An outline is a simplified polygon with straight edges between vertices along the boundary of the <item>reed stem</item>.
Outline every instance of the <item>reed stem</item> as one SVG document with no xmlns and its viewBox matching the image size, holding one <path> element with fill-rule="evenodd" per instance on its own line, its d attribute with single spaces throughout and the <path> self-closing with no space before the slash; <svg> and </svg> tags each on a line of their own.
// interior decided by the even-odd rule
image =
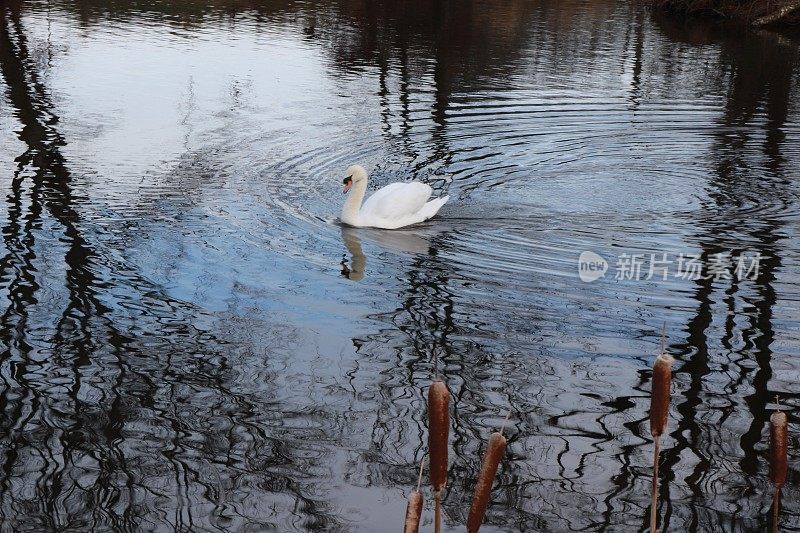
<svg viewBox="0 0 800 533">
<path fill-rule="evenodd" d="M 435 533 L 441 533 L 441 491 L 435 491 Z"/>
<path fill-rule="evenodd" d="M 509 409 L 505 418 L 504 419 L 499 432 L 502 437 L 504 430 L 504 428 L 506 424 L 510 418 L 511 414 L 511 409 Z"/>
<path fill-rule="evenodd" d="M 773 496 L 772 515 L 772 533 L 779 533 L 779 516 L 780 502 L 781 486 L 776 486 L 774 492 Z"/>
<path fill-rule="evenodd" d="M 652 483 L 651 510 L 650 523 L 650 529 L 651 533 L 657 533 L 657 521 L 658 515 L 657 511 L 658 499 L 658 481 L 660 446 L 660 435 L 656 435 L 654 439 L 653 476 Z"/>
<path fill-rule="evenodd" d="M 425 460 L 425 456 L 423 456 L 420 466 L 418 480 L 417 488 L 417 492 L 420 492 L 421 488 L 421 481 L 422 479 Z"/>
</svg>

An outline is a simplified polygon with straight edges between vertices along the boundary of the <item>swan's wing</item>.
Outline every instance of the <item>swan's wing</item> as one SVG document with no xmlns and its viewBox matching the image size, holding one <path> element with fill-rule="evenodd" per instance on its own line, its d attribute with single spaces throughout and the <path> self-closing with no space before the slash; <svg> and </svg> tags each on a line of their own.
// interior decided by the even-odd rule
<svg viewBox="0 0 800 533">
<path fill-rule="evenodd" d="M 406 217 L 419 211 L 425 204 L 432 194 L 432 189 L 429 185 L 419 182 L 407 182 L 403 183 L 393 183 L 378 190 L 363 203 L 360 212 L 360 217 L 374 217 L 382 219 L 396 219 Z"/>
</svg>

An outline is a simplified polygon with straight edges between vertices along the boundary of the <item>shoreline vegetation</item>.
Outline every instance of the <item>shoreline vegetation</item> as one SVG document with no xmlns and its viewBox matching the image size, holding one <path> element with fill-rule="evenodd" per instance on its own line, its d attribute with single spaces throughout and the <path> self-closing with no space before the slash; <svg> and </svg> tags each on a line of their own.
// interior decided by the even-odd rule
<svg viewBox="0 0 800 533">
<path fill-rule="evenodd" d="M 404 522 L 404 533 L 419 533 L 424 505 L 422 482 L 426 457 L 429 465 L 430 487 L 434 495 L 434 533 L 442 533 L 442 492 L 447 485 L 449 465 L 450 392 L 446 382 L 440 379 L 437 360 L 434 356 L 434 377 L 428 389 L 427 407 L 428 429 L 428 453 L 420 460 L 416 488 L 408 497 Z M 670 408 L 674 358 L 666 351 L 666 323 L 662 335 L 659 353 L 654 362 L 651 378 L 649 424 L 654 446 L 650 506 L 645 517 L 649 522 L 649 532 L 659 533 L 660 485 L 659 481 L 661 437 L 667 434 Z M 508 442 L 504 434 L 505 427 L 512 414 L 511 406 L 499 430 L 492 433 L 485 448 L 479 475 L 473 487 L 473 495 L 467 518 L 467 533 L 478 533 L 484 521 L 499 467 L 504 458 Z M 780 398 L 775 396 L 775 408 L 769 419 L 769 470 L 773 491 L 769 515 L 769 532 L 776 533 L 780 531 L 781 491 L 787 480 L 789 438 L 788 416 L 781 409 Z M 664 476 L 666 484 L 670 476 Z"/>
<path fill-rule="evenodd" d="M 757 27 L 783 25 L 800 24 L 800 0 L 654 0 L 654 5 L 659 8 L 671 11 L 694 15 L 706 15 L 738 20 Z"/>
</svg>

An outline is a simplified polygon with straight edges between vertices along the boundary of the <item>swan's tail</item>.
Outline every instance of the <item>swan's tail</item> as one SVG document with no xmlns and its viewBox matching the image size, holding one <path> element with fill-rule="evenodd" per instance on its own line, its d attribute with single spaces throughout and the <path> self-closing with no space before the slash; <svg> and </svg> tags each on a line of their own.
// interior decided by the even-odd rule
<svg viewBox="0 0 800 533">
<path fill-rule="evenodd" d="M 423 220 L 427 220 L 434 216 L 449 199 L 449 195 L 445 195 L 447 196 L 440 197 L 427 202 L 420 210 L 420 213 L 424 216 Z"/>
</svg>

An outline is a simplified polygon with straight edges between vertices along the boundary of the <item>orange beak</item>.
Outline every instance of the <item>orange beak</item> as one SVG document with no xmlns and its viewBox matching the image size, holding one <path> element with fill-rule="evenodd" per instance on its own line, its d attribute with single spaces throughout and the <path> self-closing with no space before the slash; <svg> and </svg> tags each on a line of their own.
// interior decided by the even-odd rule
<svg viewBox="0 0 800 533">
<path fill-rule="evenodd" d="M 344 188 L 343 189 L 343 193 L 346 194 L 350 189 L 352 185 L 352 176 L 347 176 L 343 181 Z"/>
</svg>

